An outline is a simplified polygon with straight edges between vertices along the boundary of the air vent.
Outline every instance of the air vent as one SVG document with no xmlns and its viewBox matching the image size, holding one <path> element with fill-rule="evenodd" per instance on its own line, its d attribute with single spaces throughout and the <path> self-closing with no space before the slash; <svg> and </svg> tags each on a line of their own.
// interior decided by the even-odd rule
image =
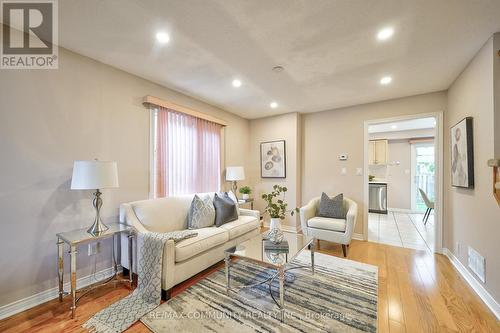
<svg viewBox="0 0 500 333">
<path fill-rule="evenodd" d="M 469 246 L 468 249 L 468 266 L 483 283 L 485 283 L 485 258 L 479 254 L 476 250 Z"/>
</svg>

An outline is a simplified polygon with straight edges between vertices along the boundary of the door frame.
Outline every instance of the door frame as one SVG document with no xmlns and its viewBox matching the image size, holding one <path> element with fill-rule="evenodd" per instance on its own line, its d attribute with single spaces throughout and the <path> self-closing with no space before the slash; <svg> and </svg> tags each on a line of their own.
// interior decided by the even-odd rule
<svg viewBox="0 0 500 333">
<path fill-rule="evenodd" d="M 369 195 L 369 185 L 368 176 L 369 172 L 368 157 L 368 144 L 369 138 L 368 127 L 375 124 L 400 121 L 431 117 L 436 118 L 435 137 L 435 161 L 436 165 L 435 178 L 435 207 L 434 211 L 435 223 L 435 240 L 434 253 L 441 253 L 443 244 L 443 176 L 444 172 L 443 167 L 444 163 L 443 158 L 444 145 L 443 138 L 443 111 L 435 111 L 437 112 L 422 113 L 386 118 L 373 119 L 364 121 L 364 168 L 363 190 L 364 194 L 363 217 L 363 240 L 368 241 L 368 217 Z"/>
</svg>

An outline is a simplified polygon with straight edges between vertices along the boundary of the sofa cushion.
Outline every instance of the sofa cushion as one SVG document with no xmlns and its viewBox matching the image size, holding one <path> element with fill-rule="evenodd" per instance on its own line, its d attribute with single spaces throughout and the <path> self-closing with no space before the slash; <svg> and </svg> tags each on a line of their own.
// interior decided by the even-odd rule
<svg viewBox="0 0 500 333">
<path fill-rule="evenodd" d="M 196 229 L 213 226 L 215 221 L 215 210 L 212 199 L 207 195 L 201 198 L 195 194 L 188 213 L 188 229 Z"/>
<path fill-rule="evenodd" d="M 213 202 L 215 207 L 216 216 L 215 217 L 215 226 L 219 227 L 226 223 L 234 221 L 238 219 L 238 214 L 237 210 L 236 205 L 232 199 L 231 200 L 226 191 L 225 193 L 215 194 Z"/>
<path fill-rule="evenodd" d="M 197 229 L 198 235 L 194 237 L 180 241 L 175 246 L 175 261 L 178 262 L 183 261 L 221 244 L 226 243 L 229 239 L 229 234 L 227 230 L 221 228 L 213 227 L 209 227 L 205 228 Z"/>
<path fill-rule="evenodd" d="M 261 222 L 253 216 L 240 215 L 238 220 L 224 224 L 220 228 L 228 231 L 229 235 L 229 239 L 233 239 L 238 237 L 258 227 Z"/>
<path fill-rule="evenodd" d="M 346 226 L 346 220 L 344 219 L 338 219 L 322 217 L 314 217 L 310 219 L 307 222 L 308 227 L 328 230 L 340 232 L 345 232 Z"/>
</svg>

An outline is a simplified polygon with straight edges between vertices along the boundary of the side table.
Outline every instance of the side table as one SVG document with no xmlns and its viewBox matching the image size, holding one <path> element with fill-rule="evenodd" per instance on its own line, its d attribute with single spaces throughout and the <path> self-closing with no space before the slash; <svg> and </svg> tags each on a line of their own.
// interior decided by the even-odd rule
<svg viewBox="0 0 500 333">
<path fill-rule="evenodd" d="M 100 285 L 116 279 L 118 271 L 117 267 L 115 251 L 116 240 L 122 232 L 128 235 L 128 249 L 129 267 L 132 267 L 132 242 L 135 235 L 135 228 L 122 223 L 111 223 L 107 225 L 109 229 L 95 236 L 87 232 L 87 228 L 74 230 L 57 234 L 58 262 L 59 302 L 61 302 L 65 294 L 63 289 L 64 283 L 64 244 L 66 243 L 70 249 L 70 279 L 72 303 L 71 310 L 72 319 L 75 317 L 76 307 L 78 300 L 93 288 L 90 288 L 77 298 L 76 295 L 76 284 L 77 278 L 76 274 L 77 266 L 77 247 L 86 244 L 103 240 L 109 238 L 113 239 L 112 251 L 114 275 L 98 284 Z M 131 290 L 133 281 L 132 275 L 130 272 L 128 280 L 121 280 L 129 283 Z"/>
<path fill-rule="evenodd" d="M 252 210 L 254 209 L 254 199 L 252 198 L 248 198 L 250 199 L 238 199 L 238 203 L 241 204 L 245 204 L 249 203 Z"/>
</svg>

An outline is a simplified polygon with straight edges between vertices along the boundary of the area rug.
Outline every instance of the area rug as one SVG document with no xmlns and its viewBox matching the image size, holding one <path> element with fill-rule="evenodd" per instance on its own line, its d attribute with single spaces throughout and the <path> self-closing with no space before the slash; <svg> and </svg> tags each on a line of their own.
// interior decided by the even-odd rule
<svg viewBox="0 0 500 333">
<path fill-rule="evenodd" d="M 197 283 L 143 317 L 141 321 L 155 333 L 174 332 L 235 332 L 239 333 L 250 332 L 376 332 L 377 310 L 378 267 L 360 263 L 319 253 L 315 253 L 315 272 L 313 276 L 310 269 L 310 251 L 303 251 L 290 265 L 290 267 L 305 267 L 291 270 L 286 273 L 285 294 L 285 322 L 281 322 L 279 309 L 269 294 L 269 285 L 265 284 L 235 292 L 226 293 L 224 268 L 220 269 Z M 271 269 L 266 269 L 256 264 L 238 259 L 231 268 L 231 286 L 236 287 L 264 280 L 276 272 Z M 278 283 L 275 279 L 272 286 L 273 294 L 278 299 Z"/>
</svg>

